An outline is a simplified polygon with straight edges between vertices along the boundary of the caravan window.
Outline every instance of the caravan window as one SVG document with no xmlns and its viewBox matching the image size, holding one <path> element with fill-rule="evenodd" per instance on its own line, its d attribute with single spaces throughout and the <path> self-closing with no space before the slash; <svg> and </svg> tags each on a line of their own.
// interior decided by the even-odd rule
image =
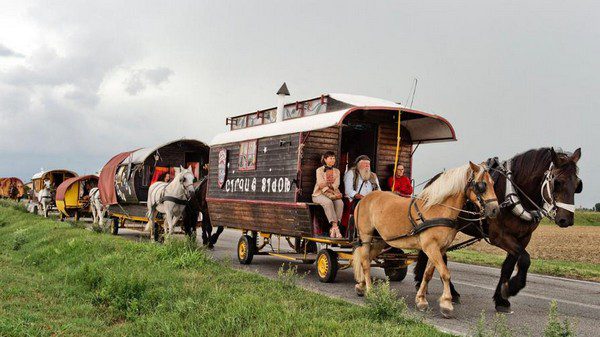
<svg viewBox="0 0 600 337">
<path fill-rule="evenodd" d="M 249 141 L 240 143 L 239 164 L 239 170 L 256 170 L 256 160 L 257 140 Z"/>
</svg>

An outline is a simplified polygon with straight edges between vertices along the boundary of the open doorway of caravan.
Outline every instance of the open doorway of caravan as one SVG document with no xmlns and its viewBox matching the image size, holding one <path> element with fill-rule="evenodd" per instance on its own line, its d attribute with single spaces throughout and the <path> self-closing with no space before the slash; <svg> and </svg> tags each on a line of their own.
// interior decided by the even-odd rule
<svg viewBox="0 0 600 337">
<path fill-rule="evenodd" d="M 352 166 L 356 158 L 361 155 L 367 155 L 371 160 L 371 165 L 372 169 L 376 168 L 376 161 L 378 128 L 377 124 L 360 122 L 344 125 L 342 129 L 339 170 L 343 173 Z"/>
</svg>

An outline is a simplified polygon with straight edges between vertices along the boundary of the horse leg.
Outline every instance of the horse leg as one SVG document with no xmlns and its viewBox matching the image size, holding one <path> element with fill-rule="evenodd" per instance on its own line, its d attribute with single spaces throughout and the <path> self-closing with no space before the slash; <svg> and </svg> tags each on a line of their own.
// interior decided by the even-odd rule
<svg viewBox="0 0 600 337">
<path fill-rule="evenodd" d="M 428 288 L 428 284 L 432 278 L 434 270 L 434 266 L 432 262 L 428 260 L 425 264 L 425 268 L 422 268 L 421 279 L 419 287 L 416 295 L 415 302 L 418 310 L 423 311 L 427 310 L 429 305 L 427 301 L 426 296 Z"/>
<path fill-rule="evenodd" d="M 428 258 L 426 254 L 422 251 L 420 250 L 418 254 L 418 258 L 414 268 L 413 269 L 415 285 L 416 290 L 419 290 L 420 286 L 422 282 L 425 270 L 427 266 Z"/>
<path fill-rule="evenodd" d="M 518 271 L 516 275 L 510 279 L 508 286 L 508 296 L 514 296 L 522 289 L 526 286 L 526 280 L 528 269 L 530 265 L 530 256 L 527 251 L 523 250 L 517 262 Z"/>
<path fill-rule="evenodd" d="M 519 258 L 519 256 L 508 253 L 506 258 L 502 265 L 500 278 L 493 297 L 495 303 L 495 307 L 497 311 L 501 312 L 510 313 L 510 303 L 508 300 L 508 282 L 510 278 L 516 264 Z"/>
<path fill-rule="evenodd" d="M 460 295 L 456 290 L 452 282 L 450 280 L 450 289 L 452 297 L 452 302 L 456 304 L 460 304 Z M 444 264 L 445 262 L 446 266 L 448 265 L 447 260 L 448 262 L 448 258 L 446 253 L 444 253 L 443 256 Z"/>
<path fill-rule="evenodd" d="M 440 310 L 444 318 L 448 318 L 452 317 L 453 312 L 452 297 L 450 289 L 450 272 L 444 262 L 443 257 L 443 252 L 441 251 L 437 242 L 433 242 L 430 244 L 424 245 L 423 249 L 428 256 L 431 262 L 435 267 L 439 274 L 444 286 L 443 292 L 439 299 Z"/>
<path fill-rule="evenodd" d="M 97 212 L 96 207 L 95 200 L 92 200 L 91 203 L 90 207 L 91 207 L 93 219 L 93 224 L 97 224 L 98 223 Z"/>
<path fill-rule="evenodd" d="M 105 210 L 103 206 L 101 205 L 100 204 L 98 208 L 99 216 L 99 224 L 100 226 L 104 226 L 104 214 Z"/>
<path fill-rule="evenodd" d="M 219 237 L 224 230 L 224 227 L 222 226 L 218 226 L 217 229 L 216 233 L 210 236 L 209 246 L 208 247 L 212 249 L 216 243 Z"/>
<path fill-rule="evenodd" d="M 211 235 L 212 233 L 212 226 L 208 224 L 204 221 L 202 221 L 202 242 L 205 246 L 209 244 Z"/>
</svg>

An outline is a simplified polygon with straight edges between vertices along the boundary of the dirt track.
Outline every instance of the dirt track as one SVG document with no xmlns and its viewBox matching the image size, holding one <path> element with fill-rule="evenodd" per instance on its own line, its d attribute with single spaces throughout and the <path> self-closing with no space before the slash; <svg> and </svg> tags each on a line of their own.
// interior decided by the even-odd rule
<svg viewBox="0 0 600 337">
<path fill-rule="evenodd" d="M 553 225 L 544 225 L 537 228 L 527 249 L 533 259 L 545 259 L 574 261 L 600 264 L 600 226 L 574 226 L 567 228 L 563 228 Z M 489 245 L 484 242 L 480 242 L 468 248 L 469 249 L 489 253 L 500 254 L 505 255 L 504 251 L 496 247 Z M 463 240 L 467 237 L 459 234 L 456 240 Z"/>
</svg>

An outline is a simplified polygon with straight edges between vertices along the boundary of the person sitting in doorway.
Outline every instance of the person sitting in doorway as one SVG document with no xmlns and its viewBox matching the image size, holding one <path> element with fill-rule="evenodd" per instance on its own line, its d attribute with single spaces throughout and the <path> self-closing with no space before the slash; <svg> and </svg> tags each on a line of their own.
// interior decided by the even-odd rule
<svg viewBox="0 0 600 337">
<path fill-rule="evenodd" d="M 358 156 L 354 162 L 354 166 L 347 171 L 344 177 L 344 184 L 346 196 L 355 204 L 366 195 L 375 190 L 381 190 L 377 176 L 374 172 L 371 171 L 371 162 L 369 157 L 365 155 Z"/>
<path fill-rule="evenodd" d="M 320 204 L 323 208 L 327 218 L 331 225 L 329 237 L 334 238 L 341 238 L 342 236 L 339 227 L 340 222 L 342 218 L 343 209 L 344 205 L 342 199 L 342 195 L 339 189 L 340 179 L 340 171 L 334 167 L 336 160 L 335 152 L 328 151 L 323 154 L 321 160 L 322 166 L 316 170 L 316 182 L 312 197 L 313 202 Z"/>
<path fill-rule="evenodd" d="M 388 187 L 395 193 L 401 196 L 408 197 L 412 196 L 413 188 L 410 179 L 404 175 L 405 169 L 402 164 L 398 165 L 395 173 L 395 177 L 391 176 L 388 180 Z"/>
</svg>

